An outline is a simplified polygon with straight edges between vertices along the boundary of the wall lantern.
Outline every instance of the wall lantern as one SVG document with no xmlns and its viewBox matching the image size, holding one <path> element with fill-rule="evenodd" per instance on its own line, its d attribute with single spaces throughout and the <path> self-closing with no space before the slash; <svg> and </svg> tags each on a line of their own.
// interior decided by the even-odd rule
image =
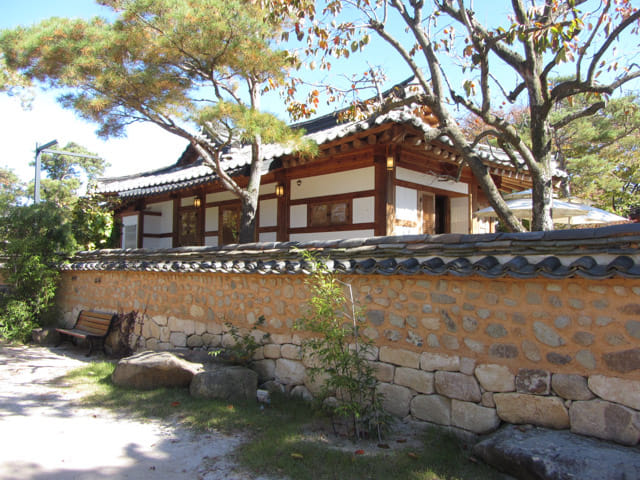
<svg viewBox="0 0 640 480">
<path fill-rule="evenodd" d="M 275 192 L 277 197 L 282 197 L 284 194 L 284 185 L 280 184 L 277 184 L 275 190 Z"/>
<path fill-rule="evenodd" d="M 394 166 L 394 157 L 392 154 L 388 154 L 386 158 L 386 166 L 387 170 L 393 170 Z"/>
<path fill-rule="evenodd" d="M 200 208 L 201 204 L 201 200 L 200 197 L 195 196 L 197 197 L 194 198 L 193 205 L 196 208 Z"/>
</svg>

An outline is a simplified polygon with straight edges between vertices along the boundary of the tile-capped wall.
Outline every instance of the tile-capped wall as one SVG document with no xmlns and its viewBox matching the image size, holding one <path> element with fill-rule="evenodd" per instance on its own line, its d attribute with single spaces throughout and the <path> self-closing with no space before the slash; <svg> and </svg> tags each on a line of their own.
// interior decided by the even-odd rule
<svg viewBox="0 0 640 480">
<path fill-rule="evenodd" d="M 351 284 L 358 301 L 367 309 L 365 334 L 376 341 L 377 348 L 373 359 L 387 409 L 394 414 L 482 433 L 495 429 L 501 422 L 528 423 L 555 428 L 570 428 L 576 432 L 634 445 L 640 438 L 640 412 L 640 284 L 637 279 L 615 278 L 597 281 L 577 278 L 556 279 L 488 279 L 483 277 L 344 275 L 340 279 Z M 209 348 L 228 345 L 232 341 L 224 322 L 248 329 L 262 314 L 267 319 L 263 329 L 271 333 L 270 341 L 257 352 L 256 367 L 263 381 L 276 381 L 304 395 L 318 393 L 319 385 L 308 378 L 300 348 L 305 333 L 292 329 L 296 320 L 304 314 L 308 297 L 303 275 L 279 275 L 105 271 L 63 271 L 57 302 L 69 324 L 81 308 L 126 312 L 136 310 L 142 314 L 141 343 L 144 348 L 169 349 L 178 347 Z"/>
</svg>

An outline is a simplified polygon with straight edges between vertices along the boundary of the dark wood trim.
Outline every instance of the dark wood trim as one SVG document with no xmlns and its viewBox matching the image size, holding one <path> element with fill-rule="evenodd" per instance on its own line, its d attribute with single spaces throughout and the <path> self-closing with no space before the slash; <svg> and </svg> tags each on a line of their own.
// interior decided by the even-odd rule
<svg viewBox="0 0 640 480">
<path fill-rule="evenodd" d="M 439 195 L 453 197 L 466 197 L 470 195 L 468 194 L 460 193 L 431 187 L 411 182 L 395 179 L 395 185 L 413 189 L 420 191 L 431 192 Z"/>
<path fill-rule="evenodd" d="M 180 198 L 176 196 L 173 200 L 173 228 L 172 226 L 173 234 L 172 247 L 177 247 L 178 243 L 178 232 L 179 218 Z"/>
<path fill-rule="evenodd" d="M 313 233 L 332 232 L 354 230 L 375 230 L 375 223 L 371 222 L 371 223 L 348 224 L 342 225 L 336 225 L 313 227 L 305 227 L 295 228 L 289 229 L 289 234 L 308 233 Z"/>
<path fill-rule="evenodd" d="M 173 236 L 173 232 L 167 232 L 169 233 L 154 234 L 150 233 L 146 233 L 144 234 L 144 238 L 172 238 Z"/>
<path fill-rule="evenodd" d="M 213 202 L 203 202 L 205 208 L 210 208 L 222 206 L 226 206 L 241 202 L 240 198 L 234 198 L 236 199 L 225 200 Z M 265 200 L 274 199 L 278 197 L 274 194 L 269 194 L 259 195 L 258 202 Z M 218 193 L 220 192 L 212 192 L 214 193 Z M 272 183 L 274 182 L 269 182 Z M 187 207 L 182 207 L 185 208 Z"/>
<path fill-rule="evenodd" d="M 352 200 L 356 198 L 376 197 L 376 190 L 362 190 L 364 191 L 353 192 L 341 194 L 329 195 L 314 197 L 310 197 L 302 199 L 290 200 L 289 205 L 297 205 L 313 203 L 330 203 L 348 200 Z"/>
<path fill-rule="evenodd" d="M 205 208 L 222 207 L 226 207 L 232 205 L 241 205 L 241 200 L 239 199 L 233 199 L 231 200 L 225 200 L 223 201 L 206 203 Z"/>
<path fill-rule="evenodd" d="M 141 212 L 130 210 L 132 211 L 130 211 L 123 213 L 119 213 L 119 214 L 121 218 L 133 216 L 139 216 L 139 213 Z"/>
<path fill-rule="evenodd" d="M 274 226 L 270 227 L 263 227 L 257 228 L 257 232 L 260 233 L 267 233 L 278 232 L 278 226 Z"/>
<path fill-rule="evenodd" d="M 189 206 L 180 206 L 179 209 L 181 211 L 195 210 L 199 207 L 196 207 L 192 205 L 187 205 Z M 200 208 L 203 206 L 201 205 L 202 206 L 198 208 Z"/>
<path fill-rule="evenodd" d="M 284 193 L 282 197 L 277 197 L 277 215 L 276 219 L 277 225 L 277 233 L 276 237 L 277 241 L 284 242 L 289 241 L 288 230 L 290 223 L 290 181 L 288 181 L 284 174 L 283 174 L 276 178 L 276 184 L 282 184 L 284 187 Z"/>
<path fill-rule="evenodd" d="M 431 173 L 453 175 L 457 175 L 461 167 L 462 171 L 460 177 L 460 181 L 469 184 L 474 176 L 468 166 L 460 164 L 460 157 L 455 150 L 447 149 L 450 154 L 456 155 L 456 159 L 448 158 L 444 158 L 435 154 L 430 150 L 426 150 L 405 145 L 399 145 L 396 166 L 423 173 Z"/>
<path fill-rule="evenodd" d="M 146 210 L 141 212 L 141 214 L 144 216 L 162 216 L 162 212 L 157 212 L 153 211 Z"/>
<path fill-rule="evenodd" d="M 206 209 L 205 201 L 206 195 L 204 192 L 201 192 L 197 198 L 200 198 L 200 205 L 197 209 L 197 229 L 200 245 L 204 245 L 204 239 Z"/>
<path fill-rule="evenodd" d="M 218 236 L 219 234 L 219 230 L 215 230 L 217 231 L 208 231 L 204 232 L 204 236 L 207 237 Z"/>
<path fill-rule="evenodd" d="M 375 178 L 374 182 L 375 186 L 374 213 L 374 221 L 376 225 L 375 232 L 375 236 L 382 236 L 386 235 L 386 203 L 388 195 L 387 184 L 387 172 L 384 157 L 381 156 L 376 158 L 375 163 Z"/>
<path fill-rule="evenodd" d="M 137 248 L 142 248 L 143 246 L 144 232 L 144 217 L 138 211 L 137 220 Z"/>
<path fill-rule="evenodd" d="M 386 193 L 387 191 L 385 210 L 386 208 L 386 222 L 385 226 L 386 230 L 385 234 L 389 236 L 394 234 L 395 220 L 396 212 L 395 214 L 396 191 L 396 185 L 395 168 L 391 170 L 386 170 L 386 158 L 384 164 L 385 165 L 386 177 Z"/>
</svg>

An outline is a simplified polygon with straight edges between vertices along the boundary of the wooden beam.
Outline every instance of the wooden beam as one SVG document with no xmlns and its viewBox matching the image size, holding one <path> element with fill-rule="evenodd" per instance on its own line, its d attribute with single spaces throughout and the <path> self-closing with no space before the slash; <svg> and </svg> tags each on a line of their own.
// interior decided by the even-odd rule
<svg viewBox="0 0 640 480">
<path fill-rule="evenodd" d="M 386 163 L 385 157 L 382 155 L 377 155 L 375 158 L 375 196 L 374 217 L 375 227 L 374 231 L 376 236 L 383 236 L 387 234 L 387 205 L 388 189 Z"/>
</svg>

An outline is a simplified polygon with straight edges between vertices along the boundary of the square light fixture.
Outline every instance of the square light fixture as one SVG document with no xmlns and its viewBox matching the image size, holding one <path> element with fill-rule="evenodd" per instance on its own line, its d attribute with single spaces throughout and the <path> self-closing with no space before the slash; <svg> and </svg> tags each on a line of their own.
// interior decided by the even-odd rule
<svg viewBox="0 0 640 480">
<path fill-rule="evenodd" d="M 282 197 L 284 194 L 284 185 L 280 184 L 277 184 L 276 187 L 275 192 L 277 197 Z"/>
<path fill-rule="evenodd" d="M 387 170 L 393 170 L 395 162 L 394 161 L 394 156 L 390 154 L 386 156 L 386 166 Z"/>
<path fill-rule="evenodd" d="M 195 196 L 197 197 L 194 198 L 193 205 L 196 208 L 200 208 L 201 204 L 201 200 L 200 197 Z"/>
</svg>

